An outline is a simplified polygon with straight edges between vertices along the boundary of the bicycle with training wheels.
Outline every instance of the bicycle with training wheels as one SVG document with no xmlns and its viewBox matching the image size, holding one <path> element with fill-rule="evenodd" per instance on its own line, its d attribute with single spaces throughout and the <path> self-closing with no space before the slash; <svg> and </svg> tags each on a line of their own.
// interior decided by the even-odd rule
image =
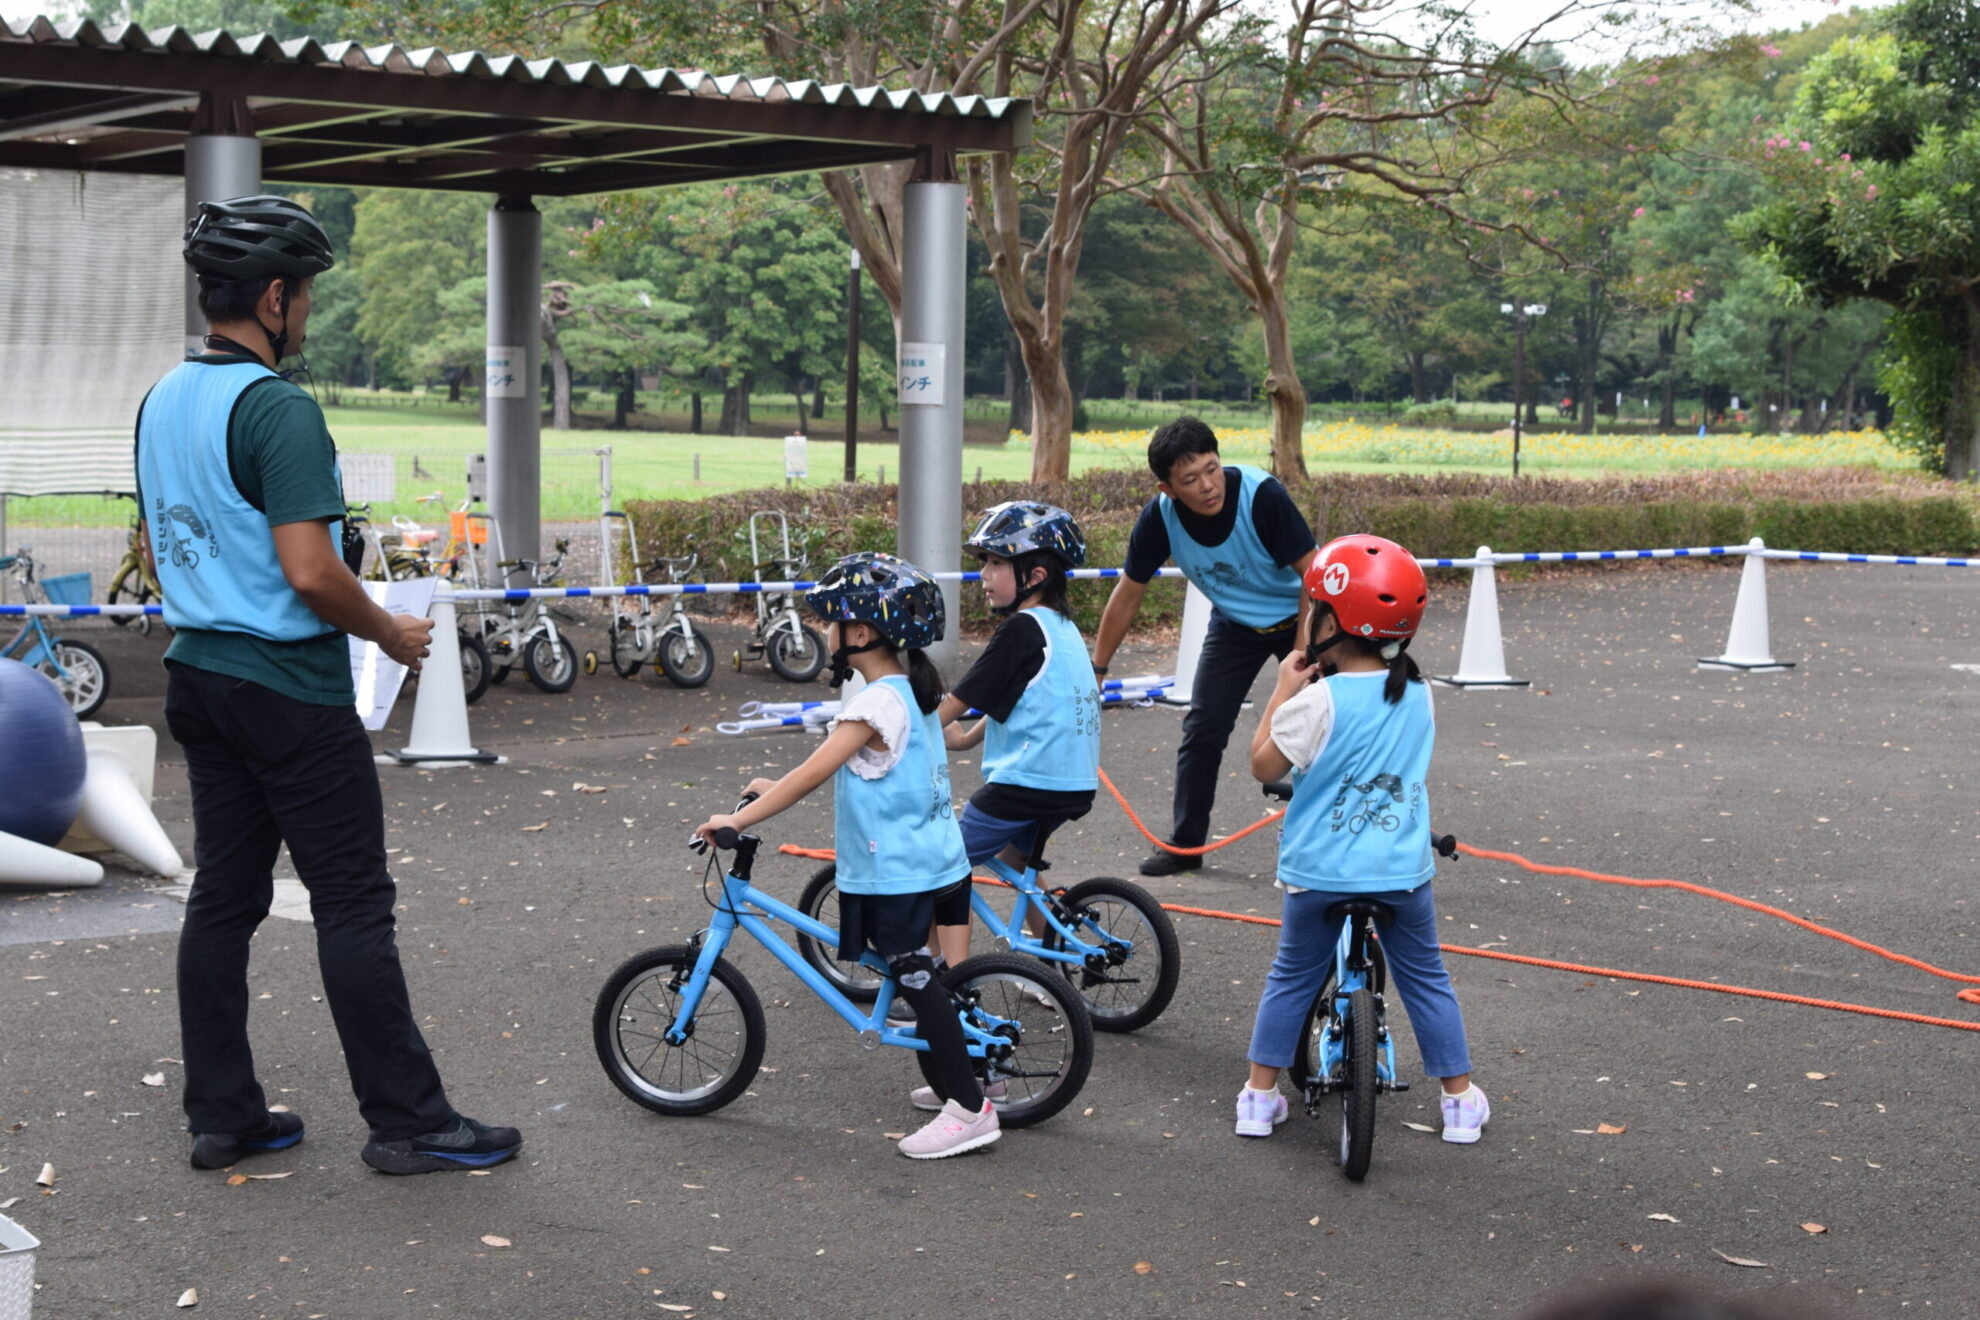
<svg viewBox="0 0 1980 1320">
<path fill-rule="evenodd" d="M 608 640 L 609 662 L 621 678 L 633 678 L 650 662 L 677 687 L 694 688 L 706 684 L 714 673 L 715 657 L 709 637 L 693 624 L 682 605 L 686 597 L 676 594 L 659 598 L 623 596 L 615 598 Z M 691 537 L 686 556 L 653 558 L 645 571 L 664 576 L 670 585 L 696 580 L 700 553 Z M 601 518 L 625 520 L 629 543 L 637 554 L 638 543 L 629 513 L 608 510 Z M 587 675 L 598 672 L 599 653 L 587 650 L 583 664 Z M 645 576 L 635 565 L 633 583 L 644 584 Z"/>
<path fill-rule="evenodd" d="M 1410 1085 L 1397 1076 L 1393 1038 L 1385 1023 L 1386 963 L 1377 931 L 1394 915 L 1386 904 L 1372 898 L 1343 900 L 1329 908 L 1327 920 L 1342 920 L 1332 968 L 1304 1018 L 1289 1077 L 1303 1095 L 1307 1115 L 1317 1117 L 1328 1094 L 1340 1095 L 1340 1142 L 1338 1159 L 1345 1177 L 1357 1182 L 1365 1177 L 1372 1157 L 1377 1097 L 1383 1092 L 1407 1092 Z M 1456 857 L 1455 837 L 1432 834 L 1432 846 L 1445 858 Z M 1264 786 L 1266 796 L 1289 802 L 1292 785 L 1281 780 Z"/>
<path fill-rule="evenodd" d="M 732 654 L 735 670 L 742 671 L 745 656 L 763 656 L 778 676 L 793 683 L 808 683 L 816 679 L 826 663 L 827 651 L 820 634 L 804 622 L 798 592 L 760 590 L 754 594 L 755 623 L 749 643 Z M 775 510 L 752 513 L 747 525 L 752 563 L 751 574 L 753 583 L 803 580 L 808 572 L 809 550 L 792 550 L 788 518 Z M 770 528 L 776 529 L 782 552 L 778 557 L 765 557 L 762 546 Z"/>
<path fill-rule="evenodd" d="M 104 704 L 110 687 L 109 667 L 102 654 L 89 644 L 52 634 L 43 616 L 28 615 L 21 630 L 0 646 L 0 658 L 15 659 L 43 673 L 55 682 L 78 719 L 88 719 Z M 12 555 L 0 557 L 0 569 L 11 569 L 20 586 L 24 604 L 88 604 L 86 585 L 79 599 L 52 600 L 35 576 L 35 563 L 26 546 Z M 88 574 L 78 574 L 75 579 L 86 584 Z"/>
<path fill-rule="evenodd" d="M 859 962 L 876 980 L 871 1006 L 856 1003 L 777 933 L 770 921 L 786 923 L 807 938 L 837 944 L 838 933 L 755 886 L 750 876 L 761 839 L 725 828 L 717 833 L 710 871 L 725 851 L 733 856 L 714 893 L 705 874 L 702 892 L 714 911 L 709 926 L 685 944 L 658 947 L 635 955 L 610 976 L 598 995 L 592 1020 L 595 1050 L 612 1083 L 636 1104 L 666 1115 L 700 1115 L 723 1107 L 742 1095 L 763 1060 L 767 1027 L 760 1001 L 749 981 L 723 955 L 738 930 L 752 937 L 852 1029 L 866 1050 L 885 1045 L 914 1050 L 926 1080 L 936 1083 L 924 1042 L 913 1025 L 889 1024 L 897 986 L 883 959 L 869 949 Z M 943 978 L 962 1025 L 967 1050 L 980 1084 L 1005 1086 L 1006 1098 L 997 1102 L 1000 1126 L 1018 1128 L 1044 1121 L 1072 1102 L 1088 1077 L 1093 1049 L 1092 1025 L 1081 1000 L 1034 962 L 1006 954 L 985 954 L 946 970 Z"/>
<path fill-rule="evenodd" d="M 531 682 L 541 691 L 554 694 L 568 692 L 575 682 L 580 664 L 569 642 L 560 632 L 549 601 L 531 597 L 521 601 L 505 601 L 503 612 L 479 614 L 479 636 L 487 655 L 489 682 L 503 684 L 519 659 Z M 502 571 L 514 569 L 528 574 L 533 586 L 540 588 L 556 585 L 568 547 L 568 540 L 559 538 L 555 543 L 555 554 L 550 560 L 503 559 L 495 567 Z"/>
<path fill-rule="evenodd" d="M 144 522 L 141 512 L 133 516 L 125 554 L 110 577 L 111 584 L 106 595 L 106 604 L 131 604 L 148 605 L 162 602 L 162 590 L 144 553 L 144 540 L 141 534 Z M 107 615 L 114 626 L 125 627 L 135 624 L 138 634 L 148 635 L 153 625 L 153 615 Z"/>
<path fill-rule="evenodd" d="M 1155 1020 L 1171 1001 L 1179 978 L 1179 944 L 1171 920 L 1160 904 L 1137 883 L 1109 877 L 1092 878 L 1068 889 L 1048 890 L 1038 882 L 1046 869 L 1041 836 L 1021 872 L 995 857 L 981 864 L 1001 884 L 1016 892 L 1016 901 L 1008 920 L 995 911 L 981 886 L 971 884 L 971 910 L 992 934 L 996 950 L 1028 955 L 1053 967 L 1082 998 L 1096 1030 L 1127 1033 Z M 835 946 L 800 934 L 799 947 L 808 962 L 849 997 L 863 1002 L 871 999 L 879 984 L 863 967 L 837 959 Z M 836 864 L 831 862 L 815 874 L 800 897 L 799 908 L 807 917 L 830 926 L 837 913 Z"/>
</svg>

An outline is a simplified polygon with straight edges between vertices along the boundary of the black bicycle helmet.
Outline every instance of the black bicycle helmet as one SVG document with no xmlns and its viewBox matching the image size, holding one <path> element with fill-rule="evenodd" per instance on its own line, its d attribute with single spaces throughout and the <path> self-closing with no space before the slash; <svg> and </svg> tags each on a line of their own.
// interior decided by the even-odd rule
<svg viewBox="0 0 1980 1320">
<path fill-rule="evenodd" d="M 883 552 L 861 552 L 840 559 L 805 596 L 807 606 L 823 620 L 845 623 L 857 622 L 871 625 L 895 647 L 921 649 L 944 637 L 945 609 L 939 585 L 911 563 Z"/>
<path fill-rule="evenodd" d="M 1080 526 L 1069 512 L 1052 504 L 1033 501 L 1006 501 L 987 510 L 964 548 L 980 558 L 991 554 L 1009 560 L 1034 551 L 1046 551 L 1058 557 L 1066 568 L 1078 568 L 1086 562 L 1086 541 Z"/>
<path fill-rule="evenodd" d="M 279 277 L 291 280 L 308 278 L 333 268 L 335 258 L 328 236 L 313 216 L 301 205 L 284 197 L 257 195 L 201 204 L 185 230 L 183 252 L 185 261 L 199 275 L 215 280 L 244 282 Z"/>
</svg>

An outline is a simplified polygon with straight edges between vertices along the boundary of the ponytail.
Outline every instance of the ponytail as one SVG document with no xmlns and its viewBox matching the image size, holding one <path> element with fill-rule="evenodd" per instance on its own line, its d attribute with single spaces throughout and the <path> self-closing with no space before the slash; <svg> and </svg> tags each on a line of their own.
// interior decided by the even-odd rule
<svg viewBox="0 0 1980 1320">
<path fill-rule="evenodd" d="M 942 678 L 937 668 L 921 648 L 909 648 L 904 651 L 904 665 L 913 695 L 922 714 L 932 713 L 940 703 L 944 691 Z"/>
<path fill-rule="evenodd" d="M 1387 661 L 1388 673 L 1385 681 L 1383 695 L 1386 702 L 1390 704 L 1399 703 L 1409 682 L 1422 682 L 1421 672 L 1414 658 L 1407 651 L 1408 640 L 1397 644 L 1397 653 Z"/>
</svg>

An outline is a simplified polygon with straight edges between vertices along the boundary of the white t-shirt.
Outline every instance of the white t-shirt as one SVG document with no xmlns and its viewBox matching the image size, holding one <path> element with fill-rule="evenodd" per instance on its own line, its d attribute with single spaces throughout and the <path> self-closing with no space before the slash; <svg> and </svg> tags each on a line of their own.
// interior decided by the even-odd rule
<svg viewBox="0 0 1980 1320">
<path fill-rule="evenodd" d="M 879 734 L 885 746 L 879 752 L 863 745 L 857 750 L 849 764 L 853 772 L 863 779 L 876 780 L 888 773 L 899 761 L 908 738 L 910 714 L 907 704 L 890 685 L 870 684 L 843 703 L 839 714 L 828 722 L 827 732 L 844 722 L 851 721 L 866 724 Z"/>
</svg>

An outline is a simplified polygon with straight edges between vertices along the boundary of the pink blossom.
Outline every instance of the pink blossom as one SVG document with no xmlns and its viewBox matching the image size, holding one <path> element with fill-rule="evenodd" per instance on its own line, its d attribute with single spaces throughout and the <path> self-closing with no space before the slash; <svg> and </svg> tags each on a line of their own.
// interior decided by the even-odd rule
<svg viewBox="0 0 1980 1320">
<path fill-rule="evenodd" d="M 1659 75 L 1652 74 L 1645 79 L 1645 85 L 1654 87 L 1660 85 L 1661 79 Z"/>
<path fill-rule="evenodd" d="M 1806 140 L 1799 141 L 1799 149 L 1803 152 L 1808 152 L 1812 150 L 1812 143 Z"/>
<path fill-rule="evenodd" d="M 1781 57 L 1783 52 L 1778 46 L 1769 43 L 1762 45 L 1759 49 L 1761 54 L 1768 59 L 1776 59 Z"/>
<path fill-rule="evenodd" d="M 1874 201 L 1879 194 L 1879 188 L 1874 184 L 1868 186 L 1866 193 L 1866 198 Z"/>
<path fill-rule="evenodd" d="M 1839 155 L 1838 159 L 1843 162 L 1848 162 L 1852 160 L 1852 156 L 1851 153 L 1845 152 Z"/>
<path fill-rule="evenodd" d="M 1678 290 L 1676 294 L 1678 301 L 1688 303 L 1694 301 L 1694 290 L 1687 288 Z"/>
<path fill-rule="evenodd" d="M 1646 213 L 1646 207 L 1639 206 L 1635 208 L 1632 214 L 1632 218 L 1642 218 Z"/>
</svg>

